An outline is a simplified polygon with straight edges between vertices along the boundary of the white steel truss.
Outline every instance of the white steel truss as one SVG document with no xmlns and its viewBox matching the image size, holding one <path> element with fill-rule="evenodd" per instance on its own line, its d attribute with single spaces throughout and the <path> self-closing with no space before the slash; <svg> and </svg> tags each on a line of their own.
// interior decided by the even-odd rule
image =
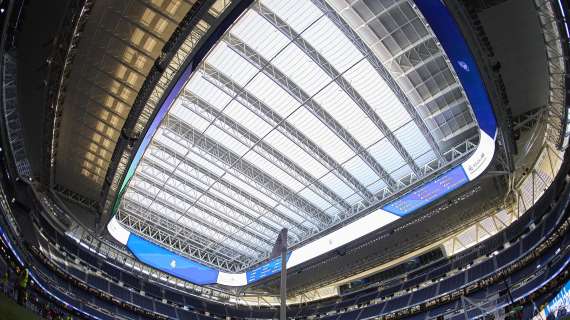
<svg viewBox="0 0 570 320">
<path fill-rule="evenodd" d="M 399 51 L 384 66 L 380 58 L 338 14 L 322 2 L 306 0 L 287 4 L 271 0 L 256 1 L 221 38 L 195 70 L 155 132 L 122 198 L 117 220 L 130 231 L 206 264 L 228 271 L 241 271 L 267 258 L 279 229 L 289 228 L 289 245 L 294 246 L 372 207 L 376 207 L 456 164 L 476 149 L 478 137 L 465 128 L 477 127 L 472 117 L 444 132 L 439 126 L 439 119 L 468 106 L 461 87 L 446 68 L 444 51 L 434 45 L 434 35 L 427 34 Z M 329 37 L 335 32 L 341 32 L 347 39 L 341 46 L 351 63 L 341 68 L 329 50 L 314 37 L 319 27 Z M 293 25 L 294 12 L 284 13 L 282 6 L 307 6 L 316 14 L 307 26 Z M 411 88 L 402 89 L 402 80 L 420 69 L 438 63 L 438 69 L 425 76 Z M 432 93 L 417 101 L 419 88 L 432 81 L 439 82 Z M 438 139 L 448 136 L 464 138 L 438 144 L 433 133 L 438 130 Z M 397 106 L 395 114 L 387 114 L 382 103 Z M 373 80 L 359 81 L 359 73 Z M 380 83 L 382 89 L 367 86 L 371 83 Z M 429 110 L 423 119 L 419 107 Z M 448 74 L 444 80 L 439 79 L 443 73 Z M 322 74 L 319 79 L 306 80 Z"/>
</svg>

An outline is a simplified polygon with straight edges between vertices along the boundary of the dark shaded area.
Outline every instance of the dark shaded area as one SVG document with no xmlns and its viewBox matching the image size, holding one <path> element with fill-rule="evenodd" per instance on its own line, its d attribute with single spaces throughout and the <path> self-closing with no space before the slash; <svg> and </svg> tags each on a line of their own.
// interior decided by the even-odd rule
<svg viewBox="0 0 570 320">
<path fill-rule="evenodd" d="M 498 60 L 500 64 L 500 71 L 505 83 L 510 107 L 514 116 L 521 114 L 533 109 L 546 105 L 547 101 L 548 80 L 546 64 L 546 55 L 543 37 L 540 28 L 536 11 L 532 0 L 511 0 L 480 12 L 479 16 Z"/>
<path fill-rule="evenodd" d="M 48 67 L 47 61 L 51 54 L 53 41 L 59 29 L 61 19 L 67 6 L 68 0 L 47 1 L 43 0 L 30 0 L 24 5 L 21 16 L 21 21 L 18 30 L 16 46 L 18 61 L 18 107 L 20 111 L 20 118 L 24 129 L 24 137 L 26 144 L 26 150 L 35 176 L 39 174 L 43 150 L 44 110 L 47 106 L 45 100 L 45 88 L 44 81 L 47 77 Z"/>
</svg>

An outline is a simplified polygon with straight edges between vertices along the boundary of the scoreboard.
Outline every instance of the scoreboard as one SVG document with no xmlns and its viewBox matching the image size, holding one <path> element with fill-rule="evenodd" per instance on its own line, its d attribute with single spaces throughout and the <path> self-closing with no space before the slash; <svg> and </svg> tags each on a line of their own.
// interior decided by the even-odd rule
<svg viewBox="0 0 570 320">
<path fill-rule="evenodd" d="M 404 216 L 429 203 L 460 187 L 468 181 L 468 179 L 463 168 L 458 166 L 426 184 L 393 201 L 382 208 L 384 210 L 399 216 Z"/>
</svg>

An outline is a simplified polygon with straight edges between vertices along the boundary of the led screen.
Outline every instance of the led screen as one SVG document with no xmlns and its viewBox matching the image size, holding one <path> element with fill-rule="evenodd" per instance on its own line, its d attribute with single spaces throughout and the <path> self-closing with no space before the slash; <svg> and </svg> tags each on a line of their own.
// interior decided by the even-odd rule
<svg viewBox="0 0 570 320">
<path fill-rule="evenodd" d="M 247 279 L 248 284 L 269 276 L 273 275 L 281 271 L 281 258 L 279 257 L 272 260 L 267 263 L 247 272 L 246 271 Z M 286 259 L 288 260 L 291 254 L 292 253 L 287 253 Z"/>
<path fill-rule="evenodd" d="M 208 267 L 181 256 L 148 241 L 134 234 L 131 234 L 126 245 L 140 261 L 158 269 L 180 278 L 200 285 L 207 284 L 216 283 L 218 275 L 218 270 Z"/>
<path fill-rule="evenodd" d="M 447 172 L 434 180 L 394 201 L 382 208 L 384 210 L 400 216 L 404 216 L 456 189 L 469 181 L 462 167 L 460 166 Z"/>
<path fill-rule="evenodd" d="M 545 318 L 552 314 L 552 315 L 560 317 L 564 314 L 565 315 L 570 314 L 570 280 L 564 286 L 558 293 L 546 306 L 544 310 Z"/>
</svg>

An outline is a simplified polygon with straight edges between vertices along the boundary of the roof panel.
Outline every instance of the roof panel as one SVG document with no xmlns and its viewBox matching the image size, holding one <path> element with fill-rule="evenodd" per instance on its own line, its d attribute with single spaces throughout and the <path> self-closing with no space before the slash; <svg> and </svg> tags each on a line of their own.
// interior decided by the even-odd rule
<svg viewBox="0 0 570 320">
<path fill-rule="evenodd" d="M 239 157 L 241 157 L 245 155 L 249 149 L 246 145 L 242 144 L 239 140 L 228 134 L 223 131 L 215 126 L 210 126 L 205 133 L 206 135 L 233 152 Z"/>
<path fill-rule="evenodd" d="M 371 169 L 365 163 L 360 157 L 353 157 L 353 158 L 344 163 L 342 166 L 361 183 L 366 186 L 381 178 Z"/>
<path fill-rule="evenodd" d="M 327 174 L 320 179 L 320 181 L 334 190 L 344 199 L 345 199 L 351 196 L 355 192 L 351 188 L 342 181 L 335 175 L 332 172 Z M 359 199 L 362 200 L 362 198 Z"/>
<path fill-rule="evenodd" d="M 244 156 L 244 160 L 248 161 L 255 166 L 266 173 L 269 174 L 279 182 L 283 184 L 296 193 L 304 187 L 302 183 L 301 183 L 272 163 L 255 152 L 249 152 Z"/>
<path fill-rule="evenodd" d="M 360 61 L 364 56 L 354 47 L 350 41 L 339 29 L 335 28 L 332 22 L 327 18 L 321 18 L 303 33 L 302 37 L 312 45 L 331 65 L 335 67 L 336 70 L 342 73 Z"/>
<path fill-rule="evenodd" d="M 327 210 L 330 206 L 331 208 L 331 203 L 324 199 L 308 188 L 304 188 L 304 189 L 299 191 L 299 195 L 306 199 L 322 210 Z"/>
<path fill-rule="evenodd" d="M 270 62 L 287 76 L 293 82 L 310 96 L 313 96 L 318 93 L 320 89 L 327 85 L 332 80 L 320 67 L 301 51 L 297 46 L 289 45 Z"/>
<path fill-rule="evenodd" d="M 402 166 L 405 162 L 403 159 L 393 146 L 389 143 L 387 139 L 383 139 L 369 148 L 370 155 L 375 158 L 378 162 L 383 164 L 384 168 L 389 172 L 391 172 L 397 169 Z"/>
<path fill-rule="evenodd" d="M 254 77 L 258 70 L 239 55 L 229 48 L 226 44 L 222 42 L 217 46 L 215 48 L 206 60 L 207 63 L 213 65 L 218 70 L 219 70 L 239 84 L 241 86 L 243 86 Z"/>
<path fill-rule="evenodd" d="M 300 33 L 304 30 L 312 25 L 318 19 L 323 16 L 322 12 L 309 1 L 299 1 L 291 2 L 293 1 L 270 0 L 262 0 L 261 3 L 271 9 L 275 13 L 298 33 Z"/>
<path fill-rule="evenodd" d="M 282 117 L 288 117 L 292 112 L 298 108 L 300 104 L 291 96 L 287 92 L 281 88 L 265 75 L 263 74 L 259 74 L 244 88 L 247 90 L 277 113 Z"/>
<path fill-rule="evenodd" d="M 346 72 L 344 76 L 348 82 L 350 82 L 355 89 L 369 104 L 392 131 L 395 130 L 410 120 L 410 116 L 401 103 L 393 93 L 386 83 L 381 78 L 368 61 L 363 60 Z"/>
<path fill-rule="evenodd" d="M 408 152 L 412 158 L 416 158 L 430 150 L 430 146 L 423 135 L 418 128 L 413 122 L 409 122 L 394 132 L 395 136 L 399 140 L 401 144 Z"/>
<path fill-rule="evenodd" d="M 289 228 L 293 244 L 313 236 L 356 214 L 378 194 L 391 195 L 395 187 L 386 188 L 386 181 L 399 180 L 421 170 L 417 169 L 437 159 L 429 129 L 439 138 L 454 134 L 470 121 L 460 113 L 469 105 L 450 106 L 462 97 L 460 90 L 452 90 L 451 74 L 442 58 L 431 59 L 432 54 L 444 55 L 440 48 L 420 39 L 432 37 L 426 30 L 414 31 L 415 25 L 406 21 L 418 21 L 411 7 L 400 8 L 384 17 L 374 17 L 363 2 L 350 3 L 344 10 L 348 12 L 360 4 L 359 11 L 368 13 L 376 31 L 382 30 L 388 51 L 376 37 L 367 23 L 344 34 L 355 20 L 347 21 L 348 26 L 330 17 L 336 12 L 327 12 L 326 16 L 308 0 L 289 1 L 260 0 L 263 7 L 256 3 L 238 19 L 212 48 L 186 84 L 184 90 L 160 125 L 142 159 L 125 195 L 121 210 L 143 217 L 150 225 L 158 219 L 166 219 L 187 227 L 183 238 L 221 258 L 233 259 L 227 270 L 242 270 L 268 253 L 273 236 L 283 227 Z M 395 91 L 418 104 L 424 119 L 418 116 L 413 108 L 403 104 L 406 100 Z M 98 171 L 97 159 L 90 157 L 87 166 Z M 101 135 L 117 134 L 93 127 L 89 130 Z M 401 183 L 409 187 L 422 181 L 402 179 Z M 438 90 L 447 90 L 452 99 L 445 94 L 430 98 Z M 102 124 L 120 120 L 102 115 Z M 173 230 L 170 235 L 182 236 L 182 232 Z M 385 171 L 391 176 L 382 178 L 378 174 Z M 428 56 L 421 56 L 424 45 Z M 380 47 L 366 48 L 366 43 Z M 434 62 L 422 63 L 425 58 Z M 392 77 L 396 82 L 383 80 Z"/>
<path fill-rule="evenodd" d="M 285 155 L 299 166 L 316 178 L 320 177 L 328 172 L 328 169 L 322 165 L 322 164 L 279 131 L 274 130 L 265 137 L 263 140 Z"/>
<path fill-rule="evenodd" d="M 220 110 L 231 101 L 231 97 L 208 81 L 202 77 L 197 72 L 190 80 L 186 86 L 186 89 L 202 99 L 211 105 Z"/>
<path fill-rule="evenodd" d="M 299 129 L 310 139 L 318 144 L 325 152 L 339 163 L 342 163 L 350 158 L 354 156 L 354 154 L 346 144 L 339 139 L 337 135 L 336 135 L 311 113 L 306 109 L 302 108 L 293 113 L 289 120 L 289 122 Z"/>
<path fill-rule="evenodd" d="M 336 119 L 365 149 L 382 138 L 383 134 L 371 120 L 343 90 L 337 83 L 331 83 L 314 97 L 314 100 L 322 106 L 324 110 Z"/>
<path fill-rule="evenodd" d="M 272 59 L 277 54 L 289 43 L 288 39 L 277 30 L 271 26 L 268 22 L 254 11 L 250 10 L 244 14 L 240 20 L 234 26 L 231 30 L 230 33 L 256 49 L 258 53 L 268 60 Z"/>
<path fill-rule="evenodd" d="M 180 99 L 176 101 L 171 109 L 170 114 L 178 118 L 197 129 L 198 131 L 202 132 L 206 130 L 210 124 L 210 122 L 204 119 L 204 118 L 190 110 L 183 105 L 187 104 L 191 104 L 191 102 L 185 101 Z"/>
<path fill-rule="evenodd" d="M 255 133 L 258 137 L 262 137 L 266 135 L 271 131 L 273 127 L 264 120 L 249 110 L 244 106 L 238 102 L 234 100 L 230 104 L 229 106 L 225 108 L 224 113 L 229 116 L 234 120 L 239 123 L 243 124 L 244 128 L 255 128 Z"/>
</svg>

